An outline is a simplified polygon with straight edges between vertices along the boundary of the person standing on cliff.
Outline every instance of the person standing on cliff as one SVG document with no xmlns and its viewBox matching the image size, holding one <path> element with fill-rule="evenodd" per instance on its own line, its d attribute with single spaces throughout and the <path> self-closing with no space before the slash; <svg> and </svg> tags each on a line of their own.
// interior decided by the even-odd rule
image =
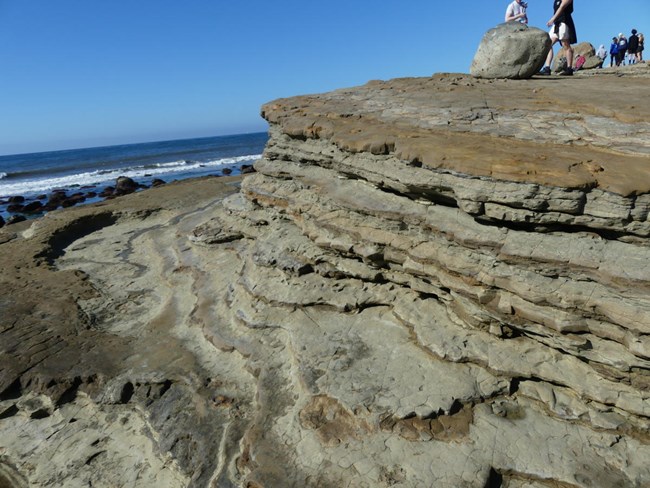
<svg viewBox="0 0 650 488">
<path fill-rule="evenodd" d="M 636 56 L 636 62 L 639 63 L 643 62 L 643 53 L 642 55 L 644 48 L 644 36 L 641 32 L 638 35 L 638 46 Z"/>
<path fill-rule="evenodd" d="M 637 59 L 636 53 L 638 48 L 639 43 L 639 39 L 637 35 L 637 30 L 632 28 L 631 35 L 628 39 L 627 52 L 628 61 L 628 65 L 636 63 Z"/>
<path fill-rule="evenodd" d="M 618 40 L 617 36 L 612 38 L 612 43 L 610 46 L 610 67 L 614 67 L 616 65 L 618 57 Z"/>
<path fill-rule="evenodd" d="M 628 42 L 627 39 L 623 33 L 619 33 L 618 40 L 618 51 L 616 63 L 617 66 L 625 66 L 625 54 L 626 56 Z"/>
<path fill-rule="evenodd" d="M 570 44 L 575 44 L 577 41 L 576 29 L 572 18 L 573 8 L 573 0 L 554 0 L 553 9 L 554 7 L 554 14 L 551 19 L 547 22 L 547 26 L 551 27 L 549 34 L 553 45 L 560 40 L 562 46 L 565 50 L 567 64 L 565 69 L 560 72 L 560 75 L 569 76 L 573 74 L 571 67 L 573 64 L 573 50 Z M 546 75 L 550 75 L 552 71 L 550 67 L 553 59 L 553 48 L 551 47 L 544 66 L 539 74 Z"/>
<path fill-rule="evenodd" d="M 608 54 L 603 44 L 601 44 L 599 48 L 596 52 L 596 56 L 601 60 L 601 64 L 597 67 L 601 68 L 604 66 L 604 62 L 606 61 Z"/>
<path fill-rule="evenodd" d="M 514 21 L 519 21 L 520 23 L 527 24 L 528 22 L 526 10 L 528 5 L 522 0 L 515 0 L 509 4 L 506 10 L 505 17 L 505 22 Z"/>
</svg>

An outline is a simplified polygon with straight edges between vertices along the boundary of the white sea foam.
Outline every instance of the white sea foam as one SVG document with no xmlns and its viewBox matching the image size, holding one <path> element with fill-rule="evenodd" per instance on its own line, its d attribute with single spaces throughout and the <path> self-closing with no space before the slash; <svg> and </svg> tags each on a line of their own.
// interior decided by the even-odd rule
<svg viewBox="0 0 650 488">
<path fill-rule="evenodd" d="M 7 175 L 8 174 L 4 172 L 0 172 L 0 180 L 6 177 Z"/>
<path fill-rule="evenodd" d="M 75 186 L 105 185 L 113 184 L 119 176 L 126 176 L 137 180 L 147 177 L 155 177 L 164 178 L 167 174 L 170 178 L 179 173 L 190 173 L 194 171 L 199 173 L 211 168 L 218 169 L 229 167 L 235 167 L 240 163 L 247 162 L 251 163 L 260 158 L 260 154 L 218 159 L 205 162 L 191 161 L 179 161 L 167 163 L 159 163 L 146 167 L 142 166 L 112 170 L 107 170 L 87 172 L 60 177 L 44 178 L 8 183 L 0 182 L 0 196 L 21 195 L 44 192 L 57 188 L 69 188 Z"/>
</svg>

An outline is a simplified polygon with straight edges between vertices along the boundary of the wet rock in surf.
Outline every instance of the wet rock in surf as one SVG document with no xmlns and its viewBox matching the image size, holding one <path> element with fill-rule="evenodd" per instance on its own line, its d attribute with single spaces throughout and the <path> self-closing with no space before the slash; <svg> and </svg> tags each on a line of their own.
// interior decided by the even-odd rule
<svg viewBox="0 0 650 488">
<path fill-rule="evenodd" d="M 43 207 L 43 205 L 40 201 L 36 200 L 26 204 L 23 208 L 23 212 L 30 213 L 34 213 L 42 211 Z"/>
<path fill-rule="evenodd" d="M 135 192 L 139 186 L 132 178 L 121 176 L 117 178 L 115 188 L 115 195 L 123 195 Z"/>
<path fill-rule="evenodd" d="M 26 217 L 22 215 L 13 215 L 6 221 L 6 225 L 9 225 L 24 221 L 26 220 Z"/>
<path fill-rule="evenodd" d="M 24 208 L 25 207 L 21 204 L 11 204 L 7 206 L 7 210 L 8 212 L 13 213 L 22 212 Z"/>
</svg>

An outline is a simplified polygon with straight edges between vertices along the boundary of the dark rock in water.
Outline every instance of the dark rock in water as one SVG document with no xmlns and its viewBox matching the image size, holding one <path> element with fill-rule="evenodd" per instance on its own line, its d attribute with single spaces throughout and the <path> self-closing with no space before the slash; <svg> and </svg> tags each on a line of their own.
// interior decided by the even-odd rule
<svg viewBox="0 0 650 488">
<path fill-rule="evenodd" d="M 86 197 L 89 198 L 93 198 L 97 196 L 97 192 L 93 191 L 86 193 Z"/>
<path fill-rule="evenodd" d="M 54 190 L 50 195 L 44 207 L 45 210 L 49 211 L 57 209 L 62 203 L 67 197 L 68 199 L 66 192 L 63 190 Z"/>
<path fill-rule="evenodd" d="M 242 165 L 240 171 L 241 169 L 241 174 L 246 174 L 255 173 L 256 171 L 252 165 Z"/>
<path fill-rule="evenodd" d="M 23 212 L 30 213 L 34 213 L 42 211 L 43 207 L 43 205 L 40 201 L 36 200 L 25 205 L 23 209 Z"/>
<path fill-rule="evenodd" d="M 157 187 L 163 185 L 167 184 L 166 183 L 164 180 L 157 178 L 153 180 L 151 184 L 152 187 Z"/>
<path fill-rule="evenodd" d="M 47 195 L 45 194 L 41 194 L 36 197 L 36 200 L 43 200 L 47 199 Z"/>
<path fill-rule="evenodd" d="M 13 224 L 27 220 L 25 216 L 21 215 L 13 215 L 6 221 L 6 225 L 10 225 Z"/>
<path fill-rule="evenodd" d="M 5 221 L 3 217 L 1 215 L 0 218 L 0 228 L 4 226 L 5 225 Z"/>
<path fill-rule="evenodd" d="M 70 196 L 70 197 L 65 199 L 61 204 L 62 207 L 67 208 L 83 202 L 87 199 L 83 193 L 75 193 L 75 194 Z"/>
<path fill-rule="evenodd" d="M 135 192 L 138 188 L 139 185 L 131 178 L 123 176 L 117 177 L 114 194 L 119 195 L 123 195 Z"/>
<path fill-rule="evenodd" d="M 10 196 L 8 200 L 9 203 L 21 203 L 25 201 L 25 198 L 22 196 Z"/>
<path fill-rule="evenodd" d="M 107 186 L 109 187 L 105 187 L 99 194 L 100 197 L 105 197 L 113 195 L 115 191 L 115 188 L 112 186 Z"/>
<path fill-rule="evenodd" d="M 96 185 L 83 185 L 85 186 L 81 186 L 81 189 L 94 189 Z"/>
<path fill-rule="evenodd" d="M 23 204 L 15 203 L 7 206 L 7 211 L 11 213 L 22 212 L 24 208 Z"/>
<path fill-rule="evenodd" d="M 225 175 L 230 175 L 232 173 L 232 169 L 228 168 L 224 168 L 222 171 L 222 174 Z"/>
</svg>

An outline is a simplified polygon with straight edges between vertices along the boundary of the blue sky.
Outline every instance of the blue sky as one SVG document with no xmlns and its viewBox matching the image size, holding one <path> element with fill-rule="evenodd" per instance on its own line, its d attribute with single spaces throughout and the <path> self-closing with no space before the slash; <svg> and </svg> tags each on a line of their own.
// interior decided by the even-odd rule
<svg viewBox="0 0 650 488">
<path fill-rule="evenodd" d="M 38 151 L 261 131 L 267 126 L 259 116 L 260 105 L 278 97 L 320 92 L 362 84 L 369 80 L 409 76 L 428 76 L 436 72 L 467 72 L 481 37 L 489 29 L 502 21 L 508 1 L 466 0 L 461 2 L 368 0 L 316 2 L 277 0 L 108 0 L 0 0 L 0 155 Z M 627 36 L 633 27 L 650 34 L 650 0 L 626 0 L 622 5 L 603 0 L 575 0 L 575 17 L 579 40 L 603 45 L 622 30 Z M 529 24 L 543 28 L 552 14 L 552 0 L 529 0 Z"/>
</svg>

